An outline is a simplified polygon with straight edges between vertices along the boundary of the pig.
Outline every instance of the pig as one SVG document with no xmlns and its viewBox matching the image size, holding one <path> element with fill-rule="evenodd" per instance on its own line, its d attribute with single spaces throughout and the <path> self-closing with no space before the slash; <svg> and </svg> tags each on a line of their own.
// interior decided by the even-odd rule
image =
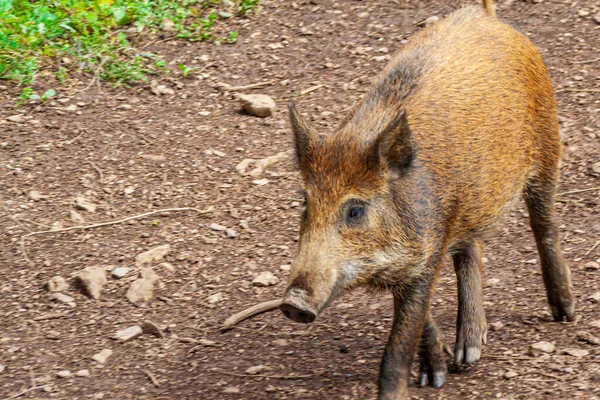
<svg viewBox="0 0 600 400">
<path fill-rule="evenodd" d="M 298 248 L 280 310 L 294 322 L 312 323 L 321 311 L 345 290 L 363 286 L 392 292 L 394 317 L 380 368 L 378 399 L 408 399 L 408 381 L 415 352 L 420 359 L 420 383 L 440 387 L 444 382 L 447 369 L 443 353 L 443 339 L 430 311 L 432 297 L 446 254 L 452 257 L 458 284 L 458 311 L 454 363 L 467 365 L 479 359 L 487 333 L 482 290 L 482 240 L 494 230 L 521 195 L 525 199 L 541 262 L 541 269 L 551 311 L 555 321 L 574 320 L 575 310 L 570 273 L 562 255 L 554 206 L 561 151 L 555 101 L 551 81 L 541 55 L 526 36 L 496 18 L 492 1 L 484 0 L 482 4 L 465 7 L 414 35 L 375 80 L 367 94 L 354 106 L 334 133 L 321 137 L 290 101 L 289 112 L 300 174 L 304 185 L 305 209 L 301 217 Z"/>
</svg>

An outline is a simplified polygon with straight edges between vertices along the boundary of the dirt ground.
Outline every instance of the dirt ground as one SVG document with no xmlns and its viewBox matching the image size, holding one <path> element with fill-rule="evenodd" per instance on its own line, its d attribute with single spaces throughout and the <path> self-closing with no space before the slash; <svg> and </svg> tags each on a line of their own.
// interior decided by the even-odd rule
<svg viewBox="0 0 600 400">
<path fill-rule="evenodd" d="M 291 160 L 279 162 L 257 177 L 240 175 L 235 168 L 243 159 L 259 159 L 292 149 L 285 104 L 295 95 L 301 110 L 324 132 L 330 132 L 395 50 L 430 16 L 443 16 L 471 1 L 265 1 L 262 14 L 239 22 L 240 41 L 234 45 L 161 41 L 148 47 L 171 61 L 201 67 L 191 78 L 160 77 L 157 83 L 173 89 L 174 94 L 154 95 L 150 83 L 115 89 L 105 86 L 78 93 L 89 81 L 58 90 L 58 96 L 44 105 L 13 105 L 20 89 L 2 81 L 0 104 L 0 398 L 9 398 L 33 387 L 21 399 L 375 399 L 378 370 L 392 315 L 390 296 L 353 292 L 340 297 L 313 325 L 296 325 L 277 311 L 260 315 L 223 334 L 218 329 L 226 317 L 253 304 L 282 296 L 294 252 L 298 233 L 300 181 Z M 570 264 L 580 319 L 574 323 L 553 323 L 546 302 L 538 260 L 524 205 L 520 203 L 497 234 L 485 244 L 485 307 L 491 330 L 481 360 L 471 367 L 451 370 L 443 389 L 410 387 L 415 399 L 519 399 L 600 398 L 600 346 L 579 339 L 584 333 L 600 337 L 600 302 L 591 298 L 600 286 L 600 208 L 600 164 L 600 1 L 521 1 L 499 1 L 498 15 L 523 30 L 542 51 L 555 84 L 565 151 L 558 207 L 564 255 Z M 57 300 L 42 286 L 57 274 L 71 281 L 83 268 L 131 267 L 121 280 L 109 276 L 99 300 L 92 300 L 72 285 L 63 292 L 73 299 Z M 137 254 L 168 243 L 173 250 L 162 260 L 149 264 L 159 276 L 151 302 L 132 305 L 124 295 L 140 270 L 135 261 Z M 262 119 L 243 114 L 232 93 L 217 88 L 220 81 L 235 86 L 268 81 L 271 85 L 245 92 L 271 95 L 279 105 L 273 117 Z M 453 344 L 456 309 L 456 283 L 449 263 L 435 295 L 433 312 L 449 343 Z M 20 246 L 22 234 L 77 225 L 74 209 L 88 225 L 172 207 L 214 208 L 212 212 L 176 211 L 83 231 L 32 236 L 24 243 L 32 265 L 26 263 Z M 165 330 L 163 339 L 147 334 L 125 343 L 113 340 L 116 331 L 151 320 Z M 536 357 L 528 354 L 529 345 L 541 341 L 554 342 L 556 351 Z M 268 270 L 280 280 L 269 287 L 253 287 L 252 278 Z M 80 195 L 97 206 L 95 212 L 78 209 L 73 201 Z M 104 364 L 91 358 L 105 348 L 113 351 Z M 37 84 L 44 89 L 57 83 L 42 75 Z M 215 223 L 236 231 L 228 233 L 210 228 Z M 323 85 L 307 94 L 296 95 L 316 85 Z M 61 378 L 56 374 L 67 369 L 72 375 Z M 247 368 L 262 365 L 254 376 Z M 75 376 L 86 369 L 90 376 Z"/>
</svg>

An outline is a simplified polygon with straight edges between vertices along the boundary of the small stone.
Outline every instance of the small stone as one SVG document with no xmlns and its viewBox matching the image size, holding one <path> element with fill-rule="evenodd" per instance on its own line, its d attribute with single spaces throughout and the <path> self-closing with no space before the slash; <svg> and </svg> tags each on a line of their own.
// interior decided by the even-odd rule
<svg viewBox="0 0 600 400">
<path fill-rule="evenodd" d="M 157 85 L 156 87 L 152 88 L 152 92 L 157 95 L 174 95 L 175 93 L 176 92 L 172 89 L 164 85 Z"/>
<path fill-rule="evenodd" d="M 153 289 L 154 285 L 159 278 L 157 274 L 150 268 L 144 268 L 140 273 L 140 277 L 132 283 L 128 290 L 126 294 L 126 298 L 132 303 L 137 303 L 142 301 L 147 302 L 151 300 L 153 296 Z"/>
<path fill-rule="evenodd" d="M 576 333 L 578 340 L 586 342 L 593 345 L 599 345 L 600 343 L 600 339 L 597 337 L 588 332 L 583 332 L 581 331 Z"/>
<path fill-rule="evenodd" d="M 174 21 L 173 21 L 170 19 L 164 19 L 162 22 L 162 27 L 161 29 L 166 32 L 172 32 L 176 29 Z"/>
<path fill-rule="evenodd" d="M 163 155 L 144 154 L 142 157 L 143 159 L 154 162 L 164 162 L 166 161 L 166 157 Z"/>
<path fill-rule="evenodd" d="M 7 120 L 12 122 L 19 123 L 24 121 L 24 115 L 22 114 L 16 114 L 18 115 L 13 115 L 6 118 Z"/>
<path fill-rule="evenodd" d="M 214 155 L 218 155 L 217 156 L 222 158 L 226 156 L 226 153 L 223 152 L 218 150 L 214 150 L 212 151 Z"/>
<path fill-rule="evenodd" d="M 56 275 L 47 282 L 45 286 L 44 286 L 47 291 L 52 292 L 60 292 L 64 291 L 68 289 L 68 285 L 66 279 L 61 276 Z"/>
<path fill-rule="evenodd" d="M 258 180 L 253 180 L 252 183 L 259 186 L 263 186 L 269 183 L 269 180 L 266 178 Z"/>
<path fill-rule="evenodd" d="M 115 267 L 111 272 L 111 276 L 116 279 L 120 279 L 124 277 L 125 275 L 131 271 L 131 268 L 127 267 Z"/>
<path fill-rule="evenodd" d="M 496 321 L 498 322 L 491 323 L 490 326 L 491 330 L 496 331 L 497 331 L 501 330 L 504 326 L 504 324 L 500 321 Z"/>
<path fill-rule="evenodd" d="M 123 330 L 117 331 L 115 335 L 115 339 L 122 342 L 127 342 L 136 338 L 142 335 L 143 331 L 141 327 L 136 325 L 137 326 L 132 326 Z"/>
<path fill-rule="evenodd" d="M 90 372 L 89 369 L 83 369 L 78 371 L 74 374 L 78 377 L 88 377 L 90 376 Z"/>
<path fill-rule="evenodd" d="M 422 21 L 418 23 L 417 22 L 417 26 L 424 27 L 424 26 L 428 26 L 435 23 L 439 21 L 440 17 L 435 15 L 430 17 L 429 17 Z"/>
<path fill-rule="evenodd" d="M 283 347 L 288 345 L 289 344 L 288 340 L 284 339 L 276 339 L 278 340 L 274 340 L 271 342 L 273 345 Z"/>
<path fill-rule="evenodd" d="M 593 261 L 591 261 L 585 264 L 585 268 L 588 270 L 600 270 L 600 263 Z"/>
<path fill-rule="evenodd" d="M 276 105 L 273 99 L 266 95 L 249 95 L 239 94 L 238 98 L 244 110 L 253 116 L 262 117 L 262 118 L 271 116 L 275 109 Z"/>
<path fill-rule="evenodd" d="M 29 192 L 29 196 L 31 200 L 36 201 L 38 201 L 43 198 L 43 197 L 39 191 L 33 190 Z"/>
<path fill-rule="evenodd" d="M 226 236 L 229 238 L 236 238 L 238 236 L 238 232 L 233 229 L 228 229 L 224 232 L 226 232 Z"/>
<path fill-rule="evenodd" d="M 74 306 L 75 304 L 75 299 L 72 297 L 62 293 L 58 292 L 51 294 L 51 298 L 54 300 L 64 303 L 69 304 Z"/>
<path fill-rule="evenodd" d="M 70 210 L 70 219 L 74 222 L 80 224 L 85 222 L 85 219 L 78 212 L 74 210 Z"/>
<path fill-rule="evenodd" d="M 589 300 L 595 303 L 600 303 L 600 291 L 588 296 L 588 298 Z"/>
<path fill-rule="evenodd" d="M 259 373 L 263 371 L 268 369 L 266 366 L 262 365 L 256 365 L 258 366 L 253 366 L 248 368 L 245 372 L 247 374 L 254 375 Z"/>
<path fill-rule="evenodd" d="M 598 14 L 595 14 L 593 18 L 596 23 L 599 24 L 600 24 L 600 13 L 596 13 Z"/>
<path fill-rule="evenodd" d="M 549 342 L 544 341 L 540 341 L 529 346 L 529 354 L 535 357 L 537 357 L 543 353 L 551 353 L 555 351 L 556 349 L 554 344 Z"/>
<path fill-rule="evenodd" d="M 217 303 L 221 301 L 222 301 L 223 297 L 222 293 L 216 293 L 208 297 L 208 303 L 213 304 Z"/>
<path fill-rule="evenodd" d="M 85 198 L 81 196 L 75 198 L 75 206 L 80 209 L 83 210 L 93 213 L 97 210 L 97 206 Z"/>
<path fill-rule="evenodd" d="M 590 12 L 589 11 L 584 9 L 580 9 L 579 11 L 578 9 L 578 16 L 583 17 L 589 16 L 590 14 Z"/>
<path fill-rule="evenodd" d="M 102 286 L 107 282 L 106 273 L 104 269 L 97 267 L 89 267 L 78 273 L 75 279 L 82 288 L 85 293 L 89 296 L 97 300 L 100 296 L 102 290 Z"/>
<path fill-rule="evenodd" d="M 589 325 L 593 327 L 599 328 L 600 330 L 600 320 L 596 320 L 589 323 Z"/>
<path fill-rule="evenodd" d="M 562 354 L 565 354 L 570 355 L 577 358 L 585 357 L 585 356 L 589 355 L 589 351 L 584 349 L 579 349 L 570 348 L 562 350 Z"/>
<path fill-rule="evenodd" d="M 170 263 L 166 262 L 164 262 L 157 265 L 161 268 L 166 270 L 170 272 L 175 272 L 176 269 L 174 265 Z"/>
<path fill-rule="evenodd" d="M 4 372 L 6 370 L 6 366 L 2 364 L 0 364 L 0 374 Z"/>
<path fill-rule="evenodd" d="M 164 338 L 165 335 L 158 325 L 151 321 L 147 320 L 142 323 L 141 327 L 144 334 L 147 334 L 155 336 L 159 338 Z"/>
<path fill-rule="evenodd" d="M 61 335 L 62 336 L 60 332 L 53 330 L 51 330 L 46 333 L 46 338 L 50 339 L 51 340 L 57 340 L 61 339 Z"/>
<path fill-rule="evenodd" d="M 515 377 L 518 376 L 518 373 L 514 371 L 510 370 L 504 374 L 504 376 L 506 379 L 510 379 Z"/>
<path fill-rule="evenodd" d="M 171 250 L 171 246 L 169 244 L 165 244 L 154 248 L 143 253 L 138 254 L 136 257 L 136 265 L 140 266 L 149 263 L 162 260 Z"/>
<path fill-rule="evenodd" d="M 225 226 L 214 223 L 211 223 L 209 226 L 209 227 L 211 230 L 220 231 L 226 231 L 228 228 Z"/>
<path fill-rule="evenodd" d="M 594 163 L 591 168 L 594 173 L 599 174 L 600 174 L 600 160 L 599 162 Z"/>
<path fill-rule="evenodd" d="M 92 356 L 92 359 L 97 362 L 101 364 L 105 364 L 108 358 L 112 355 L 113 351 L 110 349 L 103 349 L 103 350 L 96 354 Z"/>
<path fill-rule="evenodd" d="M 279 279 L 270 272 L 266 271 L 259 274 L 259 275 L 254 278 L 252 282 L 253 286 L 264 287 L 275 285 L 279 282 Z"/>
<path fill-rule="evenodd" d="M 62 370 L 58 372 L 56 374 L 58 378 L 65 378 L 71 376 L 71 371 L 67 370 Z"/>
<path fill-rule="evenodd" d="M 280 268 L 280 270 L 288 272 L 289 270 L 290 272 L 291 266 L 292 265 L 282 265 L 278 268 Z"/>
<path fill-rule="evenodd" d="M 236 387 L 229 387 L 223 390 L 224 393 L 232 394 L 236 394 L 240 393 L 240 389 Z"/>
<path fill-rule="evenodd" d="M 585 78 L 583 76 L 579 75 L 576 75 L 572 78 L 576 81 L 583 81 Z"/>
<path fill-rule="evenodd" d="M 491 278 L 486 281 L 487 286 L 494 286 L 500 283 L 500 279 L 496 278 Z"/>
</svg>

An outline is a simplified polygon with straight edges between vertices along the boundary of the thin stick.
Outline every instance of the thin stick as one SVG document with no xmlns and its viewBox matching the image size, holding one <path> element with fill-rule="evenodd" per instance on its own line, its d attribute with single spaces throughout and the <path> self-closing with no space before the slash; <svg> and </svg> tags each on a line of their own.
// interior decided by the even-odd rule
<svg viewBox="0 0 600 400">
<path fill-rule="evenodd" d="M 324 84 L 319 84 L 308 88 L 304 90 L 299 93 L 299 96 L 305 95 L 317 90 L 324 86 Z"/>
<path fill-rule="evenodd" d="M 600 56 L 599 58 L 591 59 L 592 60 L 575 61 L 571 62 L 574 64 L 580 64 L 593 63 L 599 61 L 600 61 Z"/>
<path fill-rule="evenodd" d="M 88 85 L 83 89 L 77 92 L 78 93 L 87 91 L 94 83 L 97 80 L 102 69 L 104 64 L 111 58 L 107 56 L 107 57 L 102 58 L 94 74 L 94 75 Z"/>
<path fill-rule="evenodd" d="M 222 332 L 226 331 L 230 329 L 238 323 L 246 319 L 271 310 L 278 308 L 281 303 L 281 299 L 278 299 L 260 303 L 253 306 L 238 313 L 233 315 L 226 320 L 221 328 Z"/>
<path fill-rule="evenodd" d="M 599 244 L 600 246 L 600 240 L 596 242 L 584 255 L 584 257 L 588 256 Z"/>
<path fill-rule="evenodd" d="M 589 188 L 585 189 L 575 190 L 564 192 L 563 192 L 556 194 L 556 196 L 560 196 L 564 195 L 580 193 L 591 191 L 600 190 L 600 187 L 592 187 L 594 188 Z"/>
<path fill-rule="evenodd" d="M 517 361 L 522 360 L 526 360 L 530 361 L 531 360 L 535 360 L 535 358 L 531 357 L 517 357 L 496 355 L 488 354 L 483 358 L 489 358 L 503 360 L 513 360 Z"/>
<path fill-rule="evenodd" d="M 266 82 L 262 82 L 253 84 L 238 86 L 231 86 L 225 83 L 221 83 L 219 86 L 223 89 L 229 91 L 241 91 L 258 88 L 262 88 L 263 87 L 272 85 L 275 81 L 264 81 Z"/>
<path fill-rule="evenodd" d="M 29 389 L 24 390 L 21 392 L 15 395 L 1 399 L 4 400 L 9 400 L 17 398 L 25 394 L 38 389 L 42 389 L 49 386 L 50 385 L 44 385 L 42 386 L 36 386 Z"/>
<path fill-rule="evenodd" d="M 26 239 L 32 236 L 47 234 L 53 234 L 76 230 L 87 230 L 100 227 L 118 224 L 131 220 L 141 218 L 160 213 L 183 211 L 195 211 L 202 215 L 209 213 L 211 213 L 214 209 L 213 205 L 204 210 L 200 210 L 192 207 L 174 208 L 158 210 L 142 214 L 132 216 L 118 220 L 105 222 L 84 226 L 76 226 L 55 230 L 51 230 L 32 232 L 22 236 L 21 239 L 21 248 L 22 254 L 26 261 L 31 265 L 35 265 L 28 256 L 25 247 Z"/>
<path fill-rule="evenodd" d="M 555 93 L 568 92 L 585 92 L 600 93 L 600 89 L 581 89 L 567 88 L 565 89 L 560 89 L 555 91 Z"/>
<path fill-rule="evenodd" d="M 52 319 L 56 319 L 61 318 L 69 314 L 67 313 L 69 312 L 62 312 L 58 313 L 52 313 L 36 317 L 33 318 L 33 321 L 40 321 Z"/>
<path fill-rule="evenodd" d="M 156 377 L 149 371 L 147 370 L 143 370 L 143 372 L 150 380 L 155 387 L 158 388 L 160 387 L 160 384 Z"/>
<path fill-rule="evenodd" d="M 226 375 L 241 377 L 265 378 L 280 379 L 289 380 L 300 379 L 304 379 L 312 377 L 311 375 L 274 375 L 252 374 L 239 374 L 221 370 L 219 369 L 213 369 L 216 371 Z"/>
<path fill-rule="evenodd" d="M 93 162 L 92 161 L 88 161 L 89 164 L 95 169 L 99 176 L 99 183 L 102 184 L 103 184 L 104 178 L 102 170 Z"/>
</svg>

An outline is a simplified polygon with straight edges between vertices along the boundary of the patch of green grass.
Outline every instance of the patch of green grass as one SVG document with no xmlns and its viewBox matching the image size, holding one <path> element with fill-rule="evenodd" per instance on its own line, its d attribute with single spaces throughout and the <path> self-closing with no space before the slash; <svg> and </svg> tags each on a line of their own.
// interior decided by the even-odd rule
<svg viewBox="0 0 600 400">
<path fill-rule="evenodd" d="M 226 20 L 233 15 L 226 12 L 224 2 L 219 0 L 0 0 L 0 79 L 13 80 L 28 88 L 34 81 L 39 70 L 51 71 L 60 82 L 64 82 L 70 74 L 82 72 L 94 74 L 99 79 L 120 84 L 143 80 L 147 74 L 156 74 L 166 71 L 165 63 L 155 55 L 136 48 L 131 42 L 133 37 L 148 33 L 155 34 L 162 30 L 171 32 L 181 39 L 193 41 L 217 39 L 212 34 L 212 28 L 222 20 Z M 258 6 L 259 0 L 239 0 L 232 5 L 239 15 L 245 15 Z M 231 31 L 225 41 L 231 43 L 237 41 L 237 32 Z M 26 90 L 22 97 L 38 95 Z M 186 76 L 192 69 L 181 72 Z"/>
</svg>

